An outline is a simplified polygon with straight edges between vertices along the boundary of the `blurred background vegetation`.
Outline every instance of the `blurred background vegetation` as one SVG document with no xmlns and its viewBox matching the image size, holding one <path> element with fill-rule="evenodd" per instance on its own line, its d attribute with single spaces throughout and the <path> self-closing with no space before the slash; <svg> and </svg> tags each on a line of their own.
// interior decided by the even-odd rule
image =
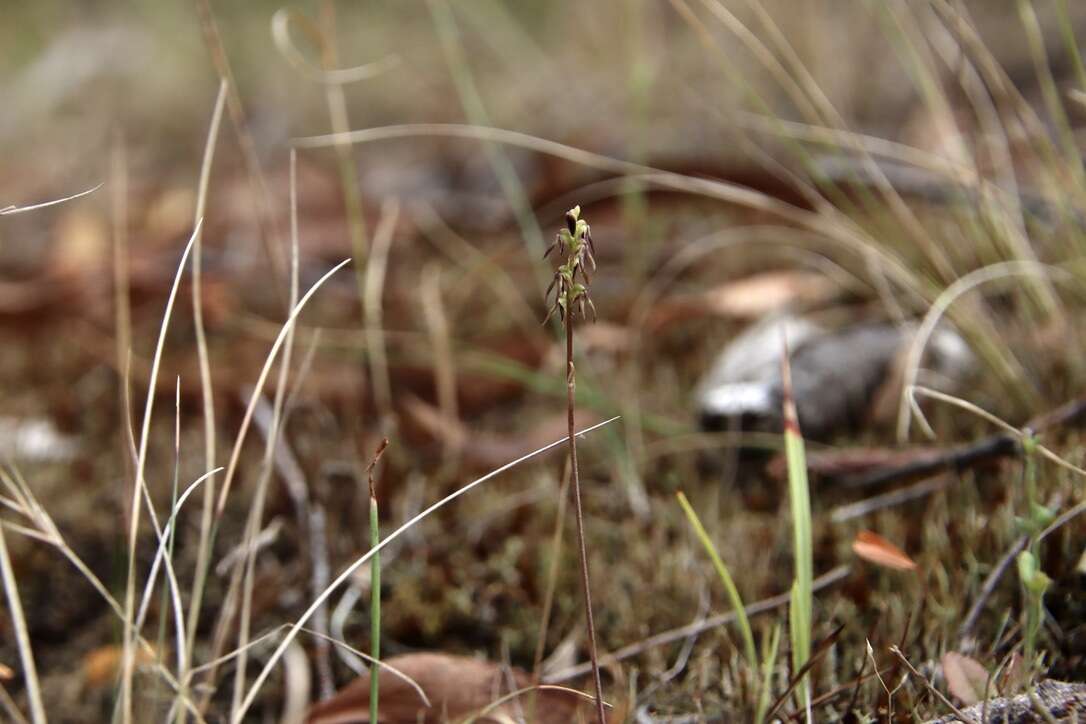
<svg viewBox="0 0 1086 724">
<path fill-rule="evenodd" d="M 985 287 L 950 315 L 979 356 L 979 372 L 961 395 L 1017 425 L 1076 396 L 1084 380 L 1077 320 L 1082 311 L 1084 79 L 1076 45 L 1086 34 L 1086 5 L 1066 1 L 877 2 L 704 0 L 572 2 L 315 2 L 295 4 L 288 34 L 305 67 L 289 60 L 271 30 L 281 3 L 119 1 L 11 4 L 0 27 L 0 206 L 27 205 L 106 184 L 74 202 L 0 220 L 0 414 L 13 421 L 44 420 L 76 451 L 58 455 L 1 445 L 91 568 L 116 592 L 124 589 L 126 508 L 131 484 L 125 405 L 140 411 L 162 307 L 197 208 L 196 185 L 221 72 L 230 68 L 232 103 L 219 136 L 204 224 L 206 316 L 221 458 L 233 442 L 250 389 L 285 314 L 291 139 L 331 133 L 337 98 L 315 70 L 383 63 L 381 73 L 342 86 L 347 127 L 466 123 L 505 129 L 621 160 L 680 175 L 684 184 L 624 178 L 612 163 L 584 163 L 428 130 L 352 147 L 345 167 L 329 147 L 298 152 L 302 288 L 349 255 L 364 278 L 382 219 L 391 224 L 379 325 L 364 319 L 354 272 L 341 272 L 303 315 L 295 361 L 299 389 L 284 433 L 328 529 L 318 552 L 287 489 L 274 484 L 265 518 L 281 526 L 258 561 L 253 631 L 267 631 L 305 609 L 316 559 L 337 571 L 368 547 L 363 470 L 382 435 L 393 439 L 380 487 L 387 524 L 397 524 L 459 483 L 562 435 L 564 390 L 561 345 L 547 326 L 540 279 L 550 274 L 531 239 L 551 239 L 568 208 L 581 202 L 599 248 L 594 297 L 602 321 L 583 328 L 578 376 L 584 424 L 621 412 L 625 421 L 586 444 L 586 502 L 602 649 L 613 650 L 727 604 L 673 497 L 680 487 L 692 499 L 748 602 L 787 590 L 792 559 L 781 480 L 737 465 L 730 438 L 697 429 L 696 384 L 727 342 L 766 312 L 814 313 L 838 326 L 861 320 L 918 320 L 954 282 L 989 264 L 1043 261 L 1052 272 Z M 558 455 L 515 472 L 424 524 L 386 559 L 385 651 L 464 652 L 532 668 L 551 557 L 562 561 L 546 650 L 572 645 L 561 664 L 584 658 L 574 548 L 550 549 L 562 469 Z M 859 567 L 820 604 L 818 635 L 846 623 L 833 658 L 818 671 L 819 693 L 849 683 L 866 664 L 864 640 L 900 644 L 919 665 L 953 648 L 955 631 L 985 576 L 1017 537 L 1014 502 L 1017 464 L 964 472 L 935 494 L 864 519 L 835 524 L 830 513 L 858 495 L 829 486 L 815 491 L 816 574 L 850 559 L 855 531 L 869 527 L 900 543 L 920 564 L 916 578 Z M 115 648 L 121 631 L 107 608 L 60 556 L 29 539 L 10 537 L 44 686 L 60 720 L 95 721 L 112 711 L 112 669 L 94 679 L 88 666 Z M 728 631 L 707 632 L 673 673 L 678 647 L 648 651 L 611 676 L 611 691 L 637 705 L 730 718 L 750 715 Z M 174 468 L 173 389 L 181 376 L 181 480 L 205 473 L 202 403 L 190 300 L 180 305 L 167 341 L 148 477 L 156 501 L 167 505 Z M 788 286 L 780 304 L 707 307 L 701 296 L 761 273 L 799 270 L 832 280 L 830 293 Z M 1085 655 L 1073 587 L 1048 638 L 1053 675 L 1082 678 Z M 1013 648 L 1018 589 L 1007 580 L 976 634 L 990 670 Z M 251 436 L 214 559 L 237 547 L 259 469 L 262 445 Z M 1062 585 L 1073 586 L 1083 528 L 1074 523 L 1049 540 L 1043 567 Z M 934 405 L 935 447 L 972 440 L 993 430 L 957 409 Z M 893 445 L 892 414 L 821 441 L 842 448 Z M 860 146 L 929 175 L 890 177 L 903 205 L 864 166 Z M 1082 482 L 1052 467 L 1042 477 L 1043 497 L 1075 505 Z M 196 658 L 208 652 L 226 584 L 213 575 Z M 198 515 L 195 501 L 180 535 L 176 568 L 191 576 Z M 682 257 L 713 234 L 733 234 L 738 243 L 684 265 Z M 915 681 L 902 696 L 920 717 L 941 709 Z M 361 648 L 368 632 L 365 613 L 351 613 L 342 633 Z M 882 689 L 867 680 L 859 708 L 886 713 Z M 0 620 L 0 664 L 18 660 L 7 619 Z M 724 182 L 732 199 L 698 191 L 703 180 Z M 1075 461 L 1082 441 L 1071 433 L 1057 451 Z M 268 717 L 281 704 L 274 686 L 259 701 Z M 120 258 L 128 281 L 119 307 L 114 283 Z M 334 684 L 350 680 L 351 669 L 334 659 Z M 349 223 L 357 211 L 365 229 L 360 248 Z M 834 700 L 822 711 L 828 721 L 845 709 Z M 214 700 L 229 702 L 230 675 Z"/>
</svg>

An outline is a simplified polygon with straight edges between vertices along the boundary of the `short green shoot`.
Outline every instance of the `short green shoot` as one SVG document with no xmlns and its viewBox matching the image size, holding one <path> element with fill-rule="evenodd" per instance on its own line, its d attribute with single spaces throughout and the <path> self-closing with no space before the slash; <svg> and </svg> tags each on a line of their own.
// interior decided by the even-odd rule
<svg viewBox="0 0 1086 724">
<path fill-rule="evenodd" d="M 1044 617 L 1044 596 L 1052 581 L 1041 569 L 1039 535 L 1054 519 L 1052 511 L 1040 503 L 1037 494 L 1037 481 L 1036 458 L 1038 442 L 1036 436 L 1026 429 L 1021 440 L 1024 457 L 1024 486 L 1026 511 L 1024 516 L 1016 516 L 1016 523 L 1030 539 L 1028 548 L 1017 556 L 1017 568 L 1023 592 L 1024 617 L 1023 632 L 1024 657 L 1028 670 L 1033 671 L 1037 664 L 1036 658 L 1037 642 Z"/>
<path fill-rule="evenodd" d="M 813 572 L 812 531 L 809 490 L 804 442 L 800 430 L 795 402 L 792 396 L 791 374 L 786 340 L 782 360 L 783 419 L 790 505 L 794 537 L 795 579 L 791 590 L 790 623 L 793 672 L 799 672 L 808 661 L 811 651 L 813 594 L 812 590 Z M 805 675 L 797 688 L 802 704 L 806 705 L 810 698 L 809 678 Z"/>
<path fill-rule="evenodd" d="M 710 558 L 724 587 L 736 616 L 736 622 L 743 640 L 746 658 L 752 672 L 758 672 L 758 659 L 753 635 L 743 602 L 732 577 L 696 513 L 683 492 L 679 491 L 676 496 L 694 531 Z"/>
<path fill-rule="evenodd" d="M 770 701 L 769 697 L 772 684 L 772 675 L 775 670 L 779 647 L 781 629 L 779 623 L 774 625 L 768 641 L 763 640 L 762 680 L 759 692 L 755 720 L 759 724 L 765 720 Z"/>
<path fill-rule="evenodd" d="M 388 438 L 384 438 L 378 447 L 373 459 L 367 470 L 370 497 L 369 506 L 369 519 L 371 550 L 375 551 L 371 561 L 371 655 L 373 662 L 370 671 L 370 722 L 377 722 L 379 707 L 379 680 L 377 663 L 380 658 L 381 610 L 381 580 L 380 555 L 376 552 L 380 543 L 379 528 L 379 515 L 374 470 L 380 458 L 389 444 Z"/>
</svg>

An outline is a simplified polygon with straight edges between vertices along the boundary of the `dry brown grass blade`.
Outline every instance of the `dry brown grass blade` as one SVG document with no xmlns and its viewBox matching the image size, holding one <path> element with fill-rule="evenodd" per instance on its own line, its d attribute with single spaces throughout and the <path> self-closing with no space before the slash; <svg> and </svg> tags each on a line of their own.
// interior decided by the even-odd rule
<svg viewBox="0 0 1086 724">
<path fill-rule="evenodd" d="M 283 278 L 286 265 L 278 241 L 281 237 L 272 208 L 272 199 L 231 65 L 210 4 L 210 0 L 198 0 L 195 4 L 205 45 L 219 77 L 226 82 L 228 89 L 226 99 L 227 109 L 245 164 L 259 221 L 261 239 L 275 278 Z"/>
<path fill-rule="evenodd" d="M 167 330 L 178 291 L 181 277 L 194 244 L 202 226 L 202 219 L 196 226 L 190 239 L 183 252 L 168 298 L 153 359 L 143 420 L 131 504 L 129 509 L 130 523 L 128 534 L 128 567 L 124 609 L 125 613 L 124 652 L 121 681 L 120 710 L 122 723 L 129 724 L 132 720 L 132 690 L 136 641 L 139 637 L 139 630 L 134 630 L 136 573 L 136 551 L 141 508 L 141 497 L 146 491 L 145 472 L 155 393 Z"/>
<path fill-rule="evenodd" d="M 69 196 L 29 205 L 20 207 L 15 205 L 10 205 L 0 209 L 0 216 L 5 215 L 12 215 L 32 211 L 67 202 L 90 194 L 98 190 L 104 183 L 100 183 L 95 186 L 86 190 Z"/>
<path fill-rule="evenodd" d="M 91 569 L 71 548 L 52 519 L 35 497 L 32 490 L 15 469 L 9 475 L 0 470 L 0 482 L 20 503 L 17 509 L 33 523 L 37 530 L 4 522 L 3 527 L 15 531 L 52 546 L 70 562 L 99 595 L 122 625 L 132 619 L 127 617 L 125 610 Z M 180 706 L 193 715 L 197 722 L 203 722 L 196 705 L 187 695 L 171 672 L 156 659 L 153 663 L 154 670 L 178 695 L 173 705 Z M 154 648 L 141 636 L 139 640 L 139 654 L 153 654 Z"/>
<path fill-rule="evenodd" d="M 281 329 L 269 352 L 256 383 L 232 452 L 218 500 L 216 515 L 221 516 L 226 504 L 239 460 L 242 446 L 252 420 L 257 401 L 280 349 L 302 310 L 313 295 L 329 278 L 352 260 L 346 259 L 333 267 L 320 278 L 299 301 L 294 307 Z"/>
<path fill-rule="evenodd" d="M 14 724 L 28 724 L 28 721 L 18 708 L 15 702 L 5 688 L 0 682 L 0 707 L 7 715 Z"/>
<path fill-rule="evenodd" d="M 908 670 L 914 676 L 937 698 L 941 701 L 957 715 L 961 721 L 970 724 L 978 724 L 974 718 L 965 714 L 957 707 L 923 675 L 916 669 L 904 654 L 899 647 L 895 645 L 889 649 Z"/>
<path fill-rule="evenodd" d="M 308 38 L 321 49 L 323 57 L 329 53 L 324 48 L 326 41 L 319 27 L 300 11 L 282 7 L 274 13 L 271 22 L 272 39 L 280 53 L 294 69 L 306 77 L 310 81 L 324 85 L 343 85 L 370 79 L 396 67 L 400 61 L 399 56 L 392 54 L 372 62 L 348 68 L 339 68 L 331 69 L 311 64 L 294 42 L 291 36 L 291 25 L 296 22 Z"/>
<path fill-rule="evenodd" d="M 209 470 L 215 468 L 217 440 L 213 391 L 203 309 L 203 291 L 202 232 L 197 235 L 192 255 L 192 308 L 203 410 L 205 467 Z M 203 592 L 210 563 L 211 547 L 211 534 L 215 497 L 215 480 L 211 478 L 204 490 L 196 558 L 196 566 L 187 618 L 188 639 L 182 669 L 187 669 L 191 664 L 191 656 L 203 601 Z M 226 81 L 221 79 L 219 91 L 210 121 L 197 188 L 195 219 L 204 218 L 212 166 L 228 89 Z M 177 672 L 181 680 L 185 679 L 185 670 Z"/>
<path fill-rule="evenodd" d="M 839 624 L 837 628 L 819 643 L 801 668 L 794 673 L 788 685 L 769 708 L 765 717 L 765 721 L 771 721 L 773 716 L 788 698 L 812 668 L 830 651 L 844 629 L 845 624 Z"/>
<path fill-rule="evenodd" d="M 954 651 L 948 651 L 941 658 L 940 662 L 949 692 L 960 700 L 967 706 L 971 706 L 987 698 L 987 690 L 990 679 L 989 672 L 976 660 Z"/>
<path fill-rule="evenodd" d="M 383 318 L 383 300 L 389 256 L 400 211 L 399 201 L 389 199 L 382 204 L 380 216 L 363 270 L 359 270 L 361 277 L 359 281 L 364 323 L 364 331 L 368 346 L 368 359 L 375 400 L 383 430 L 390 432 L 395 426 L 395 413 L 393 403 L 392 387 L 386 348 Z"/>
<path fill-rule="evenodd" d="M 238 637 L 239 647 L 243 652 L 239 658 L 235 672 L 235 684 L 232 711 L 240 706 L 241 694 L 244 688 L 247 659 L 244 652 L 250 635 L 251 611 L 255 573 L 256 550 L 252 543 L 256 538 L 261 527 L 267 493 L 273 475 L 275 451 L 281 433 L 294 345 L 295 325 L 288 322 L 286 339 L 278 377 L 272 409 L 271 432 L 266 438 L 264 455 L 254 498 L 250 508 L 244 543 L 249 549 L 243 565 L 238 567 L 237 572 L 244 570 L 241 609 L 238 625 Z M 291 253 L 289 307 L 294 308 L 297 303 L 299 290 L 299 236 L 298 231 L 296 153 L 292 150 L 290 160 Z"/>
<path fill-rule="evenodd" d="M 44 724 L 47 720 L 28 627 L 24 613 L 2 526 L 0 526 L 0 574 L 6 596 L 13 630 L 18 647 L 20 659 L 23 667 L 24 679 L 32 720 L 37 724 Z"/>
</svg>

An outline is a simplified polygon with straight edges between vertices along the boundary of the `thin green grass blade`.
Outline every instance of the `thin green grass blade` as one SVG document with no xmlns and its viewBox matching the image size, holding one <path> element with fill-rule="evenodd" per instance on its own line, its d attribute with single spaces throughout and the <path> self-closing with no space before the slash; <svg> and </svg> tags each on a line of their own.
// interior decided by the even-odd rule
<svg viewBox="0 0 1086 724">
<path fill-rule="evenodd" d="M 793 525 L 795 568 L 795 579 L 792 589 L 790 612 L 790 630 L 792 645 L 793 671 L 800 671 L 810 658 L 813 597 L 812 585 L 813 574 L 812 531 L 809 488 L 804 444 L 799 425 L 795 402 L 792 394 L 791 373 L 788 357 L 787 340 L 783 340 L 782 370 L 782 382 L 785 449 L 788 474 L 789 499 Z M 802 702 L 809 701 L 809 678 L 805 676 L 797 688 Z"/>
<path fill-rule="evenodd" d="M 736 622 L 744 642 L 744 647 L 747 660 L 752 672 L 758 672 L 758 659 L 753 635 L 743 602 L 732 577 L 713 544 L 696 513 L 688 501 L 683 492 L 679 491 L 676 496 L 696 535 L 709 556 L 724 587 L 736 616 Z"/>
</svg>

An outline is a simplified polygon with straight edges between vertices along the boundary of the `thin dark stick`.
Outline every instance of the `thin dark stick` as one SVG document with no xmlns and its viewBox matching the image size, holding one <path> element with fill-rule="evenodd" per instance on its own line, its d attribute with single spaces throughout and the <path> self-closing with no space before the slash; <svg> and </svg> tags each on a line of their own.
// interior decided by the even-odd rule
<svg viewBox="0 0 1086 724">
<path fill-rule="evenodd" d="M 997 433 L 975 442 L 943 451 L 935 451 L 930 455 L 900 465 L 885 467 L 871 472 L 844 478 L 840 482 L 846 487 L 864 487 L 884 485 L 904 479 L 920 479 L 948 469 L 963 470 L 999 458 L 1020 455 L 1021 449 L 1017 437 L 1004 433 Z M 1086 414 L 1086 398 L 1077 398 L 1032 419 L 1025 427 L 1037 433 L 1056 427 L 1081 425 Z"/>
<path fill-rule="evenodd" d="M 845 478 L 840 482 L 844 487 L 859 488 L 884 486 L 902 480 L 919 480 L 947 470 L 964 470 L 998 458 L 1017 455 L 1020 449 L 1016 438 L 1008 434 L 1000 433 L 983 439 L 979 441 L 943 451 L 935 451 L 929 455 L 896 466 L 879 469 L 859 475 Z"/>
<path fill-rule="evenodd" d="M 974 602 L 958 630 L 958 646 L 961 651 L 968 652 L 976 645 L 972 640 L 972 632 L 989 599 L 993 594 L 1000 580 L 1016 559 L 1029 543 L 1029 536 L 1023 535 L 1016 540 L 987 576 Z M 1057 510 L 1062 504 L 1062 496 L 1058 494 L 1047 502 L 1046 506 L 1051 510 Z"/>
<path fill-rule="evenodd" d="M 862 685 L 869 677 L 865 675 L 867 663 L 870 657 L 866 656 L 861 656 L 861 667 L 855 681 L 855 685 L 847 707 L 845 711 L 845 718 L 854 713 Z M 880 672 L 874 670 L 871 676 L 879 676 Z M 870 640 L 870 635 L 867 640 Z"/>
<path fill-rule="evenodd" d="M 571 476 L 570 467 L 567 459 L 560 486 L 560 493 L 554 531 L 551 543 L 551 559 L 546 576 L 547 580 L 541 614 L 541 622 L 532 669 L 532 685 L 537 686 L 542 683 L 542 665 L 557 583 L 557 577 L 561 559 L 563 523 L 565 516 Z M 537 702 L 536 690 L 529 695 L 528 707 L 534 722 Z"/>
<path fill-rule="evenodd" d="M 952 710 L 959 720 L 971 724 L 976 724 L 976 720 L 959 709 L 922 674 L 912 665 L 902 652 L 898 646 L 891 646 L 889 650 L 893 654 L 902 662 L 912 675 L 919 679 L 929 691 L 945 705 Z"/>
<path fill-rule="evenodd" d="M 600 724 L 605 724 L 606 718 L 602 695 L 602 687 L 597 655 L 595 630 L 591 600 L 589 570 L 584 532 L 583 517 L 576 446 L 574 403 L 575 393 L 575 369 L 573 359 L 573 315 L 568 313 L 565 317 L 567 364 L 567 399 L 569 450 L 571 467 L 571 474 L 582 578 L 582 586 L 584 594 L 590 657 L 596 693 L 596 707 Z"/>
<path fill-rule="evenodd" d="M 961 478 L 950 474 L 945 474 L 940 476 L 922 480 L 904 487 L 895 488 L 888 492 L 877 495 L 837 507 L 831 511 L 830 518 L 832 523 L 837 524 L 881 510 L 903 504 L 945 489 Z"/>
<path fill-rule="evenodd" d="M 812 707 L 817 707 L 826 704 L 852 688 L 854 692 L 858 692 L 863 683 L 879 675 L 888 674 L 891 669 L 888 668 L 879 672 L 874 672 L 859 676 L 854 680 L 841 685 L 817 697 L 812 700 Z M 797 721 L 805 716 L 805 711 L 797 710 L 788 715 L 788 721 Z M 855 700 L 851 700 L 849 709 L 846 709 L 846 714 L 853 711 L 855 707 Z M 866 669 L 867 657 L 864 657 L 864 667 Z M 850 720 L 842 717 L 842 721 Z"/>
<path fill-rule="evenodd" d="M 974 628 L 987 603 L 1005 572 L 1015 560 L 1018 554 L 1024 550 L 1029 541 L 1029 536 L 1023 535 L 1017 539 L 987 576 L 977 597 L 967 614 L 958 631 L 959 649 L 969 651 L 975 647 L 969 643 Z"/>
<path fill-rule="evenodd" d="M 276 241 L 281 235 L 272 210 L 271 195 L 231 66 L 209 0 L 200 0 L 195 5 L 206 48 L 220 78 L 226 81 L 229 91 L 226 98 L 227 109 L 243 158 L 251 189 L 254 195 L 257 214 L 257 223 L 265 251 L 268 255 L 272 271 L 276 278 L 285 278 L 287 265 L 282 255 L 281 245 Z M 274 285 L 277 292 L 281 292 L 279 285 Z"/>
<path fill-rule="evenodd" d="M 307 526 L 309 533 L 309 545 L 312 564 L 311 585 L 317 595 L 326 588 L 331 579 L 326 532 L 326 517 L 324 509 L 320 504 L 314 504 L 308 512 Z M 335 684 L 331 656 L 331 641 L 318 636 L 314 642 L 316 666 L 320 701 L 330 699 L 335 693 Z M 322 606 L 314 615 L 312 628 L 323 636 L 328 636 L 329 622 L 328 606 Z"/>
<path fill-rule="evenodd" d="M 604 655 L 603 660 L 606 666 L 641 654 L 651 649 L 684 640 L 692 635 L 735 622 L 737 615 L 735 611 L 728 611 L 677 628 L 662 632 Z M 788 591 L 745 606 L 745 613 L 750 617 L 776 609 L 789 603 L 791 595 Z M 544 681 L 548 683 L 558 683 L 579 677 L 589 672 L 591 663 L 580 663 L 545 676 Z M 812 586 L 812 591 L 817 592 L 840 581 L 846 577 L 850 569 L 846 563 L 833 569 L 815 579 Z"/>
<path fill-rule="evenodd" d="M 800 669 L 794 673 L 785 689 L 771 705 L 764 717 L 764 721 L 772 721 L 773 717 L 799 684 L 807 675 L 822 659 L 829 651 L 839 637 L 844 628 L 845 624 L 840 624 L 830 635 L 821 641 Z M 801 707 L 801 712 L 807 712 L 809 707 Z M 812 700 L 810 707 L 815 706 Z"/>
</svg>

